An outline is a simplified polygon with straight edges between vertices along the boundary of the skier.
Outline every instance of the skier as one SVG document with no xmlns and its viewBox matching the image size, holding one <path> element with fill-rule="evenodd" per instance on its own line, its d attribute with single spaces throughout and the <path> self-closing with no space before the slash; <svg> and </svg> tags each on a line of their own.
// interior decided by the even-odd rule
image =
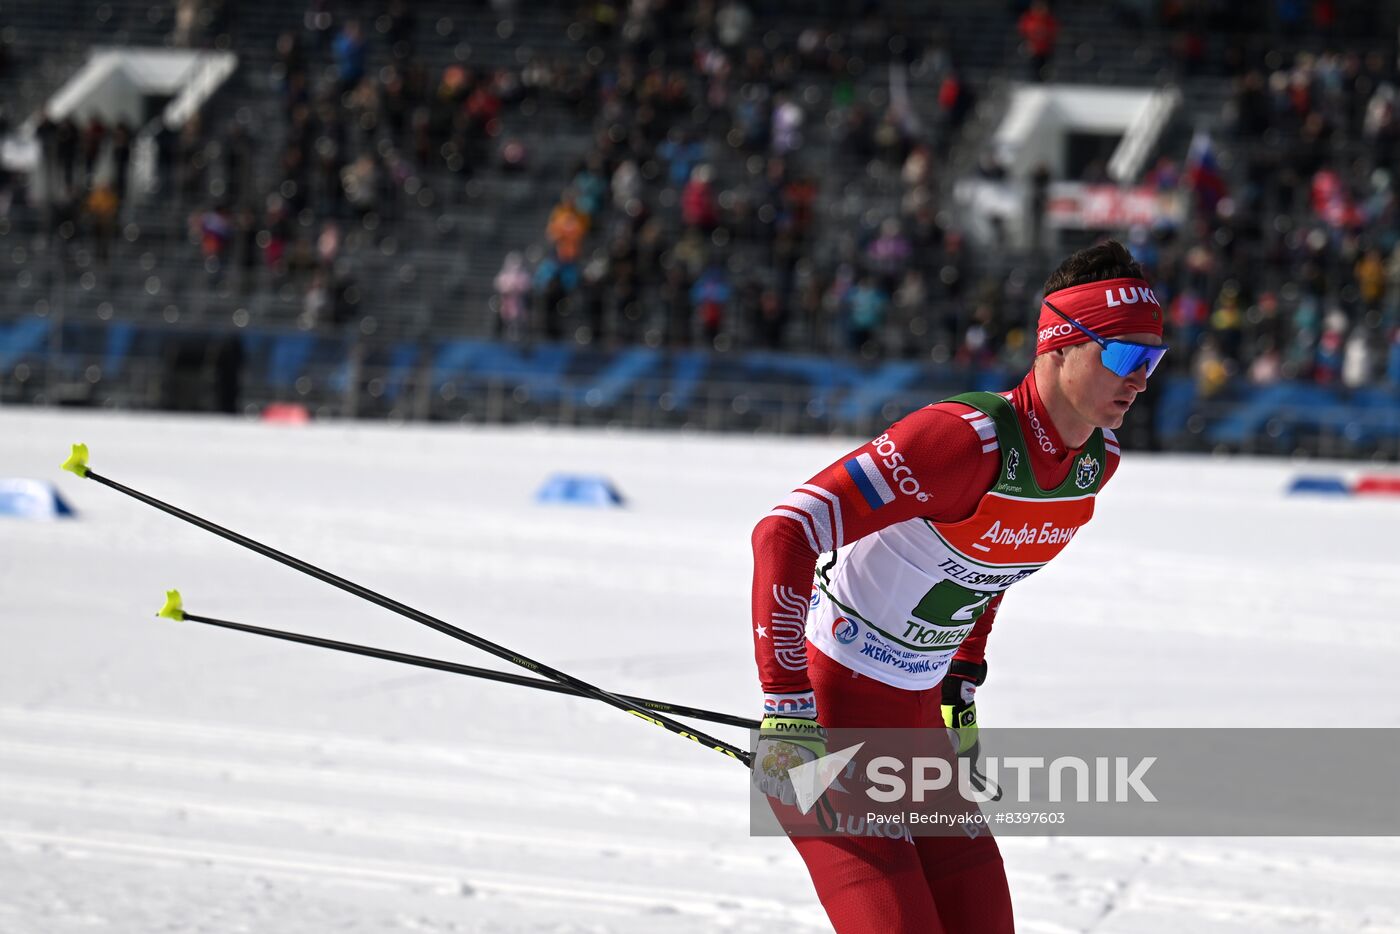
<svg viewBox="0 0 1400 934">
<path fill-rule="evenodd" d="M 986 677 L 985 645 L 1006 588 L 1051 560 L 1092 516 L 1095 495 L 1115 472 L 1120 452 L 1114 433 L 1162 355 L 1162 311 L 1139 266 L 1120 242 L 1108 241 L 1069 256 L 1045 283 L 1033 367 L 1016 388 L 1006 393 L 969 393 L 919 409 L 800 486 L 758 523 L 754 532 L 753 633 L 765 710 L 754 762 L 754 783 L 764 793 L 789 803 L 793 793 L 783 765 L 824 756 L 826 728 L 954 728 L 960 754 L 969 752 L 976 740 L 975 690 Z M 1014 930 L 1012 906 L 1001 856 L 993 836 L 792 836 L 838 933 L 1002 934 Z"/>
</svg>

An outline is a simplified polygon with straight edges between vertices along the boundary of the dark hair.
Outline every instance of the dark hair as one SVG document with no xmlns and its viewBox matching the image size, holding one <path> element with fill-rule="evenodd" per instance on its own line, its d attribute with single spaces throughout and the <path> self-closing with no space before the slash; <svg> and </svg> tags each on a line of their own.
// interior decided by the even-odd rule
<svg viewBox="0 0 1400 934">
<path fill-rule="evenodd" d="M 1074 253 L 1062 262 L 1044 283 L 1043 294 L 1047 295 L 1058 290 L 1097 281 L 1118 278 L 1146 278 L 1144 271 L 1120 242 L 1110 239 Z"/>
</svg>

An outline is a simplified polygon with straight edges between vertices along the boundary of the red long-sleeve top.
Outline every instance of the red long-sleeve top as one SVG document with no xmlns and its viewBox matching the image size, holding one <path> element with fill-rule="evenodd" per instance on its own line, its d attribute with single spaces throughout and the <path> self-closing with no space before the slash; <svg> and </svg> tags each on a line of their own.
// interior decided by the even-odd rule
<svg viewBox="0 0 1400 934">
<path fill-rule="evenodd" d="M 995 482 L 1001 463 L 1001 451 L 989 447 L 964 415 L 974 410 L 963 403 L 937 403 L 909 414 L 889 429 L 887 439 L 894 441 L 924 498 L 901 495 L 879 510 L 868 510 L 844 464 L 853 457 L 872 452 L 872 441 L 824 468 L 758 523 L 752 535 L 754 562 L 752 613 L 756 661 L 764 694 L 800 694 L 812 691 L 805 668 L 794 667 L 790 650 L 781 664 L 775 656 L 776 639 L 767 637 L 776 594 L 808 594 L 818 555 L 905 520 L 924 519 L 937 523 L 954 523 L 970 517 Z M 1032 370 L 1013 391 L 1004 394 L 1015 410 L 1037 483 L 1044 490 L 1060 486 L 1083 448 L 1068 448 L 1043 408 Z M 954 656 L 977 664 L 985 661 L 986 642 L 1004 595 L 993 598 Z M 1114 474 L 1120 453 L 1111 431 L 1105 431 L 1106 460 L 1103 484 Z"/>
</svg>

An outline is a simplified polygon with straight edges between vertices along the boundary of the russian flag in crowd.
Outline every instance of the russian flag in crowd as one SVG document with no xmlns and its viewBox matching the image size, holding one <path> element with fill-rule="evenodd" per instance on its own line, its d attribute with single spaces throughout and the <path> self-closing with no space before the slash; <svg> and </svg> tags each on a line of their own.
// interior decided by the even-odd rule
<svg viewBox="0 0 1400 934">
<path fill-rule="evenodd" d="M 893 501 L 895 496 L 870 454 L 864 453 L 845 461 L 844 467 L 870 509 L 875 510 Z"/>
<path fill-rule="evenodd" d="M 1228 192 L 1223 175 L 1220 170 L 1210 134 L 1205 131 L 1196 131 L 1191 139 L 1186 162 L 1186 178 L 1191 189 L 1196 195 L 1199 209 L 1213 213 L 1218 203 Z"/>
</svg>

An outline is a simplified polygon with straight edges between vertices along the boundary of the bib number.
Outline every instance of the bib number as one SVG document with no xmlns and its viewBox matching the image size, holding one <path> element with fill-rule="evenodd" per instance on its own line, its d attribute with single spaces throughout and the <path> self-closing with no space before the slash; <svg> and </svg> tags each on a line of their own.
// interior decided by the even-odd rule
<svg viewBox="0 0 1400 934">
<path fill-rule="evenodd" d="M 913 610 L 911 615 L 915 618 L 937 625 L 945 626 L 955 622 L 976 622 L 991 599 L 996 596 L 996 592 L 983 592 L 971 590 L 952 581 L 941 581 L 928 591 Z"/>
</svg>

